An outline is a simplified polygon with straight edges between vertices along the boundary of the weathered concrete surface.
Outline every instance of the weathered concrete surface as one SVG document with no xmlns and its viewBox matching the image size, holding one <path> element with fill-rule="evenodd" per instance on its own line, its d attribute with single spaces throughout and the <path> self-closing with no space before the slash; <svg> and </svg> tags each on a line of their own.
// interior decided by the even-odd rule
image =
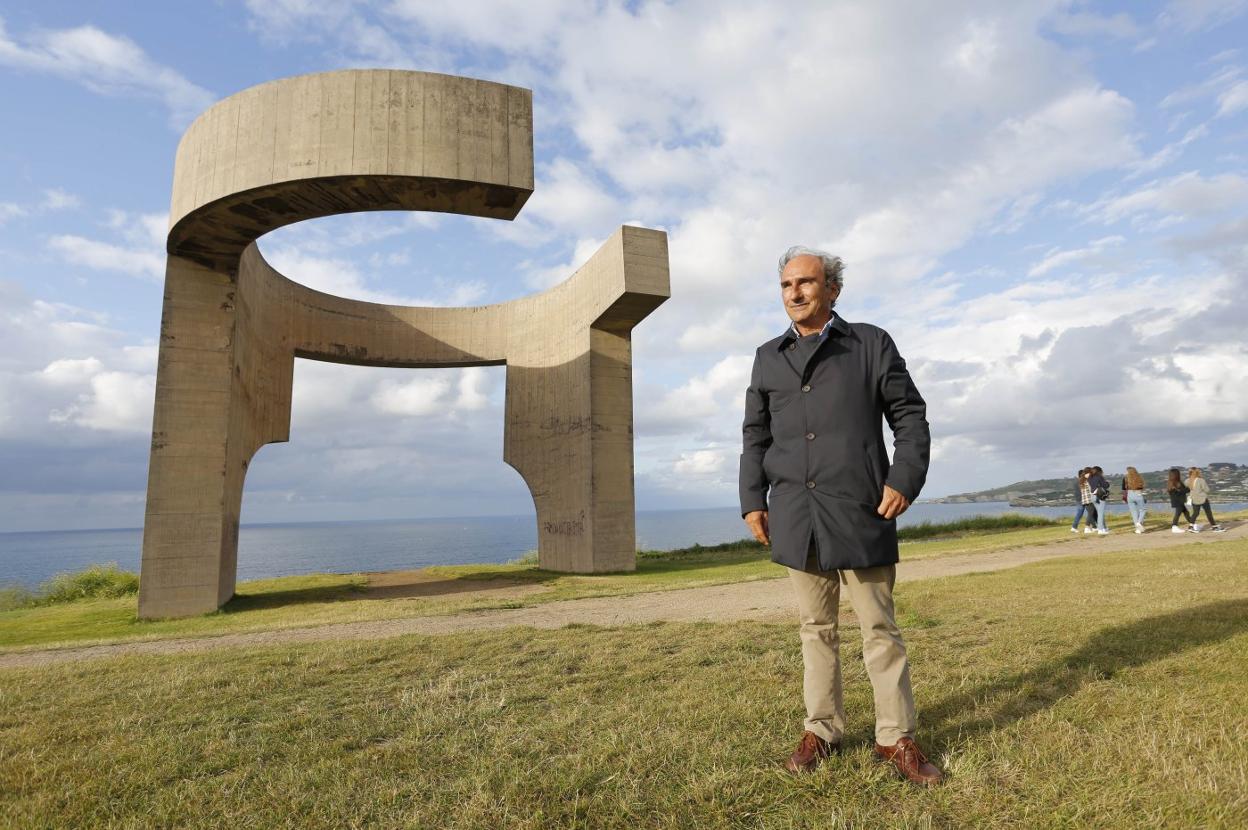
<svg viewBox="0 0 1248 830">
<path fill-rule="evenodd" d="M 567 281 L 545 292 L 503 304 L 472 308 L 419 308 L 366 303 L 315 292 L 277 272 L 263 258 L 253 241 L 269 230 L 304 219 L 363 210 L 430 210 L 513 219 L 533 189 L 531 92 L 519 88 L 432 73 L 356 70 L 284 79 L 255 87 L 216 104 L 187 129 L 176 158 L 142 562 L 139 615 L 145 618 L 189 615 L 215 610 L 234 593 L 239 515 L 246 467 L 261 445 L 288 440 L 294 357 L 373 366 L 414 367 L 507 366 L 504 460 L 520 472 L 535 500 L 541 566 L 560 571 L 597 572 L 633 569 L 635 545 L 632 438 L 631 329 L 669 296 L 666 235 L 657 231 L 623 226 Z"/>
</svg>

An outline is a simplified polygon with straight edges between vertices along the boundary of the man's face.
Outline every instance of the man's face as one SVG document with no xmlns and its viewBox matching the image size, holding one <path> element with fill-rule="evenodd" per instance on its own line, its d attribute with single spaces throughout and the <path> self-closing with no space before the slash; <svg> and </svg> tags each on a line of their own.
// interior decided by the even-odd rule
<svg viewBox="0 0 1248 830">
<path fill-rule="evenodd" d="M 822 261 L 814 255 L 800 255 L 789 261 L 780 276 L 780 284 L 784 306 L 791 320 L 800 326 L 808 328 L 821 327 L 829 318 L 831 304 L 839 293 L 839 288 L 826 285 Z"/>
</svg>

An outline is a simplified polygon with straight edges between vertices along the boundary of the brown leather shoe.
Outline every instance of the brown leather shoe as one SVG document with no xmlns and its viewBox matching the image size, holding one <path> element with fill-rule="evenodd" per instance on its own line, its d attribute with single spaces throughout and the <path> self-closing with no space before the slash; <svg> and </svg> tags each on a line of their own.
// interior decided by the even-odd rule
<svg viewBox="0 0 1248 830">
<path fill-rule="evenodd" d="M 913 739 L 909 737 L 903 737 L 893 746 L 887 747 L 876 744 L 875 753 L 879 760 L 892 763 L 902 776 L 914 783 L 924 786 L 933 786 L 941 782 L 944 777 L 943 773 L 927 759 Z"/>
<path fill-rule="evenodd" d="M 812 732 L 805 731 L 802 736 L 797 748 L 785 763 L 785 767 L 790 773 L 799 774 L 813 772 L 822 760 L 826 758 L 839 748 L 839 744 L 831 744 Z"/>
</svg>

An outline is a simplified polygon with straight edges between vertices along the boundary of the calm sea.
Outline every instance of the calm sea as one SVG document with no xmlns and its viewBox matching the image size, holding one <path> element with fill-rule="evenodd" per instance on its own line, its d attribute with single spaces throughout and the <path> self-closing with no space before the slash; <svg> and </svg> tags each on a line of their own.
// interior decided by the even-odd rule
<svg viewBox="0 0 1248 830">
<path fill-rule="evenodd" d="M 536 526 L 534 516 L 243 525 L 239 539 L 238 578 L 242 580 L 320 572 L 342 573 L 408 569 L 432 565 L 507 562 L 536 548 Z M 0 533 L 0 583 L 16 583 L 32 588 L 56 573 L 77 570 L 95 563 L 115 562 L 126 571 L 140 569 L 141 529 L 126 529 Z M 707 509 L 637 512 L 637 546 L 644 550 L 669 550 L 700 544 L 709 545 L 741 539 L 748 535 L 736 507 Z M 916 504 L 898 522 L 903 526 L 924 521 L 941 522 L 973 515 L 991 515 L 1013 512 L 1056 517 L 1073 515 L 1072 508 L 1013 508 L 1003 502 L 971 504 Z M 1243 509 L 1248 504 L 1215 505 L 1215 510 Z M 1166 505 L 1149 506 L 1153 510 L 1169 513 Z"/>
</svg>

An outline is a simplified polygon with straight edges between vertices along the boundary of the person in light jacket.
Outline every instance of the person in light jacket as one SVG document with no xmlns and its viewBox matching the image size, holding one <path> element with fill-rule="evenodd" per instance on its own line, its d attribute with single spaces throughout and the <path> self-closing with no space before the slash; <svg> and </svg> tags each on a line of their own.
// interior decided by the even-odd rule
<svg viewBox="0 0 1248 830">
<path fill-rule="evenodd" d="M 1201 532 L 1201 527 L 1198 521 L 1202 506 L 1209 521 L 1210 529 L 1216 532 L 1222 532 L 1223 528 L 1215 521 L 1211 508 L 1209 498 L 1209 487 L 1198 467 L 1189 468 L 1187 485 L 1190 491 L 1190 497 L 1192 505 L 1192 516 L 1188 531 L 1195 532 Z"/>
<path fill-rule="evenodd" d="M 871 324 L 846 322 L 833 308 L 843 285 L 843 262 L 827 253 L 795 245 L 780 258 L 778 288 L 791 323 L 784 333 L 757 348 L 746 398 L 740 476 L 741 514 L 755 537 L 772 548 L 772 560 L 786 566 L 800 612 L 806 716 L 801 741 L 784 766 L 793 774 L 812 771 L 840 745 L 845 728 L 839 657 L 838 606 L 842 588 L 852 603 L 863 635 L 863 659 L 873 687 L 876 713 L 875 754 L 912 782 L 929 787 L 944 777 L 913 740 L 917 723 L 906 648 L 896 621 L 892 594 L 898 553 L 896 518 L 916 499 L 927 476 L 931 440 L 925 405 L 890 334 Z M 881 432 L 885 421 L 892 432 L 894 450 L 891 464 Z"/>
<path fill-rule="evenodd" d="M 1144 480 L 1135 467 L 1128 466 L 1122 482 L 1122 490 L 1135 528 L 1134 532 L 1138 534 L 1144 533 L 1144 521 L 1146 514 L 1146 504 L 1144 488 Z"/>
<path fill-rule="evenodd" d="M 1074 534 L 1079 532 L 1078 526 L 1081 518 L 1086 518 L 1084 533 L 1092 533 L 1096 518 L 1096 512 L 1093 504 L 1094 498 L 1087 479 L 1091 471 L 1090 467 L 1078 471 L 1074 491 L 1077 508 L 1071 530 Z"/>
</svg>

